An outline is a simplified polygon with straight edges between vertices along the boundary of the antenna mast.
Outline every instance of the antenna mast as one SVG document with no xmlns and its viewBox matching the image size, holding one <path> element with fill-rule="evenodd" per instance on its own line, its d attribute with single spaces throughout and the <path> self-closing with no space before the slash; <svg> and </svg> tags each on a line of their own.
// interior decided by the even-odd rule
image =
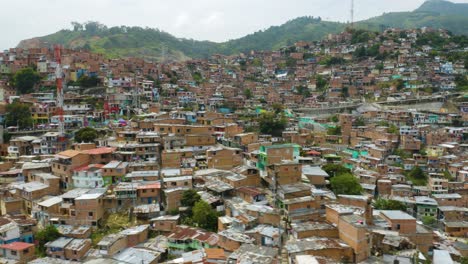
<svg viewBox="0 0 468 264">
<path fill-rule="evenodd" d="M 351 8 L 350 12 L 351 16 L 351 28 L 354 28 L 354 0 L 351 0 Z"/>
<path fill-rule="evenodd" d="M 64 115 L 63 117 L 64 112 L 63 107 L 64 103 L 63 86 L 63 73 L 61 59 L 61 46 L 59 45 L 55 45 L 54 50 L 56 63 L 57 63 L 55 74 L 56 75 L 57 97 L 57 114 L 59 118 L 58 127 L 59 139 L 63 140 L 65 138 L 64 119 Z"/>
</svg>

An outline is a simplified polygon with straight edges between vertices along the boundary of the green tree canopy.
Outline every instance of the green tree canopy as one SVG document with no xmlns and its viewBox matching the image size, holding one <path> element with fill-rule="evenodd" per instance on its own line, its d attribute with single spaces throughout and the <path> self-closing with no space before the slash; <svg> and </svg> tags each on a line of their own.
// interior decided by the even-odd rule
<svg viewBox="0 0 468 264">
<path fill-rule="evenodd" d="M 10 126 L 16 126 L 18 125 L 20 129 L 25 128 L 31 127 L 33 122 L 30 110 L 29 105 L 20 102 L 16 100 L 11 104 L 7 105 L 6 109 L 7 113 L 5 117 L 5 123 L 7 127 Z"/>
<path fill-rule="evenodd" d="M 247 99 L 251 99 L 253 97 L 253 93 L 252 93 L 251 89 L 248 89 L 248 88 L 244 90 L 244 95 L 245 95 Z"/>
<path fill-rule="evenodd" d="M 181 205 L 184 206 L 189 207 L 193 207 L 197 202 L 201 200 L 201 198 L 199 194 L 193 189 L 190 189 L 183 192 L 181 200 Z"/>
<path fill-rule="evenodd" d="M 422 219 L 423 224 L 426 225 L 430 226 L 435 224 L 436 223 L 436 219 L 432 216 L 423 216 Z"/>
<path fill-rule="evenodd" d="M 79 130 L 75 133 L 75 142 L 94 142 L 99 136 L 97 130 L 93 129 L 95 128 L 87 127 L 86 127 Z"/>
<path fill-rule="evenodd" d="M 55 240 L 61 236 L 61 235 L 56 227 L 52 225 L 49 225 L 44 228 L 40 230 L 35 234 L 35 238 L 39 245 L 38 249 L 41 254 L 41 255 L 45 255 L 45 244 L 48 242 Z"/>
<path fill-rule="evenodd" d="M 311 93 L 309 89 L 305 86 L 300 85 L 302 86 L 297 87 L 297 94 L 299 94 L 303 96 L 305 98 L 310 97 Z"/>
<path fill-rule="evenodd" d="M 21 94 L 25 94 L 33 92 L 34 90 L 35 85 L 38 84 L 41 79 L 40 75 L 33 69 L 29 67 L 19 70 L 13 77 L 13 83 L 16 88 L 18 93 Z"/>
<path fill-rule="evenodd" d="M 353 125 L 356 126 L 365 126 L 365 122 L 364 118 L 360 117 L 357 117 L 359 118 L 355 118 L 357 119 L 355 120 Z"/>
<path fill-rule="evenodd" d="M 95 76 L 91 76 L 91 77 L 84 75 L 80 77 L 77 82 L 78 82 L 80 86 L 87 88 L 92 87 L 96 87 L 99 83 L 99 79 Z"/>
<path fill-rule="evenodd" d="M 375 209 L 384 210 L 397 210 L 406 211 L 406 205 L 400 201 L 383 199 L 384 198 L 378 198 L 374 203 L 374 205 Z"/>
<path fill-rule="evenodd" d="M 324 91 L 328 84 L 327 80 L 322 77 L 321 75 L 317 75 L 316 78 L 316 89 L 319 91 Z"/>
<path fill-rule="evenodd" d="M 405 84 L 403 80 L 401 79 L 397 79 L 391 83 L 396 87 L 396 88 L 398 91 L 402 90 L 405 86 Z"/>
<path fill-rule="evenodd" d="M 409 176 L 416 179 L 427 179 L 427 175 L 424 172 L 419 166 L 414 166 L 410 172 L 409 171 Z"/>
<path fill-rule="evenodd" d="M 353 195 L 359 195 L 361 194 L 363 190 L 358 180 L 354 175 L 347 173 L 333 177 L 330 181 L 332 190 L 336 195 L 340 194 Z"/>
<path fill-rule="evenodd" d="M 284 110 L 284 106 L 282 104 L 278 103 L 273 103 L 272 106 L 272 108 L 277 116 L 279 114 Z"/>
<path fill-rule="evenodd" d="M 259 119 L 259 126 L 260 132 L 266 134 L 270 134 L 274 136 L 281 136 L 285 128 L 287 123 L 287 119 L 282 115 L 275 115 L 275 113 L 271 112 L 266 112 L 261 115 Z"/>
<path fill-rule="evenodd" d="M 209 204 L 204 201 L 200 200 L 201 201 L 196 202 L 192 210 L 193 214 L 192 218 L 194 223 L 198 226 L 205 229 L 212 231 L 217 231 L 217 222 L 218 218 L 217 213 L 213 210 Z"/>
<path fill-rule="evenodd" d="M 338 115 L 333 115 L 330 119 L 329 117 L 329 121 L 336 123 L 339 122 L 339 118 Z"/>
<path fill-rule="evenodd" d="M 412 181 L 412 182 L 414 185 L 423 186 L 427 184 L 427 176 L 424 172 L 419 166 L 415 166 L 407 173 L 406 174 L 408 180 Z"/>
<path fill-rule="evenodd" d="M 329 127 L 327 130 L 327 134 L 330 135 L 341 135 L 342 131 L 341 130 L 341 126 L 337 126 L 335 127 Z"/>
<path fill-rule="evenodd" d="M 339 164 L 334 164 L 330 163 L 328 164 L 324 164 L 326 165 L 322 166 L 322 169 L 327 172 L 328 175 L 332 177 L 344 174 L 350 174 L 352 173 L 351 170 Z"/>
</svg>

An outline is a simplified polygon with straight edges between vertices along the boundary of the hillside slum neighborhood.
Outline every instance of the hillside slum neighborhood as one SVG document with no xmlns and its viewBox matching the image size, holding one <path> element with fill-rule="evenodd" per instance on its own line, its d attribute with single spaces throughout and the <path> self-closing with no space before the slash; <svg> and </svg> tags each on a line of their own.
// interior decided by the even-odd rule
<svg viewBox="0 0 468 264">
<path fill-rule="evenodd" d="M 468 146 L 467 142 L 468 102 L 462 86 L 467 77 L 467 64 L 456 55 L 467 51 L 467 47 L 457 43 L 449 32 L 427 28 L 408 30 L 390 28 L 381 33 L 354 31 L 332 34 L 322 41 L 293 43 L 276 51 L 253 51 L 233 56 L 214 55 L 209 58 L 179 62 L 138 58 L 110 58 L 84 50 L 62 49 L 61 61 L 64 77 L 63 117 L 65 136 L 58 132 L 56 81 L 57 61 L 52 48 L 23 49 L 13 48 L 0 53 L 0 140 L 0 263 L 296 263 L 455 263 L 468 259 Z M 14 84 L 16 74 L 29 66 L 41 77 L 31 92 L 19 93 Z M 429 36 L 443 43 L 437 46 L 426 40 Z M 20 107 L 27 115 L 15 115 Z"/>
</svg>

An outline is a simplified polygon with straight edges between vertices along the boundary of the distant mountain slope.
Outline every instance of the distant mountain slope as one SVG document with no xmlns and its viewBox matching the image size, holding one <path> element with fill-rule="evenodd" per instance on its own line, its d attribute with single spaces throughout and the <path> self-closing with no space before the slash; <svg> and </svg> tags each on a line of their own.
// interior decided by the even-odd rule
<svg viewBox="0 0 468 264">
<path fill-rule="evenodd" d="M 278 49 L 284 46 L 291 45 L 300 40 L 309 41 L 321 40 L 330 33 L 338 33 L 344 30 L 346 26 L 346 24 L 335 22 L 322 21 L 320 18 L 306 17 L 299 17 L 280 26 L 273 26 L 264 31 L 259 31 L 241 38 L 229 41 L 221 44 L 223 53 L 241 52 L 251 50 L 267 50 Z"/>
<path fill-rule="evenodd" d="M 468 35 L 468 4 L 460 3 L 456 3 L 440 0 L 431 0 L 425 2 L 422 6 L 412 12 L 399 12 L 389 13 L 357 23 L 362 27 L 370 29 L 378 29 L 382 25 L 388 27 L 413 28 L 428 27 L 447 29 L 456 34 L 461 34 Z"/>
<path fill-rule="evenodd" d="M 429 0 L 422 4 L 419 8 L 414 11 L 417 12 L 430 12 L 437 13 L 445 15 L 456 15 L 467 16 L 468 12 L 468 4 L 466 3 L 453 3 L 448 1 L 440 0 Z"/>
<path fill-rule="evenodd" d="M 122 26 L 109 28 L 96 22 L 82 24 L 74 23 L 74 30 L 62 30 L 53 34 L 20 42 L 19 47 L 36 47 L 58 43 L 70 48 L 84 48 L 103 53 L 110 57 L 132 56 L 159 59 L 163 56 L 170 59 L 181 60 L 192 58 L 203 58 L 215 53 L 232 54 L 254 50 L 268 50 L 277 49 L 283 46 L 290 45 L 300 40 L 313 41 L 323 39 L 328 33 L 337 33 L 344 30 L 347 25 L 343 23 L 323 21 L 319 18 L 307 17 L 301 17 L 289 21 L 280 26 L 273 26 L 263 31 L 259 31 L 241 38 L 221 43 L 206 41 L 200 41 L 177 38 L 168 33 L 154 29 Z M 356 27 L 373 30 L 378 30 L 383 27 L 417 28 L 424 27 L 445 28 L 456 34 L 463 34 L 468 35 L 468 4 L 456 3 L 440 0 L 429 0 L 417 9 L 411 12 L 401 12 L 387 13 L 380 16 L 356 23 Z"/>
<path fill-rule="evenodd" d="M 168 59 L 182 60 L 197 55 L 201 57 L 205 57 L 211 54 L 217 46 L 217 44 L 209 41 L 194 41 L 186 39 L 179 39 L 168 33 L 154 29 L 122 26 L 109 28 L 96 22 L 90 22 L 82 25 L 75 24 L 75 30 L 62 30 L 50 35 L 45 36 L 22 41 L 17 47 L 33 47 L 38 45 L 38 38 L 41 46 L 46 46 L 52 44 L 60 44 L 70 48 L 80 48 L 89 49 L 95 52 L 103 53 L 110 57 L 132 56 L 150 58 L 160 58 L 164 52 Z"/>
</svg>

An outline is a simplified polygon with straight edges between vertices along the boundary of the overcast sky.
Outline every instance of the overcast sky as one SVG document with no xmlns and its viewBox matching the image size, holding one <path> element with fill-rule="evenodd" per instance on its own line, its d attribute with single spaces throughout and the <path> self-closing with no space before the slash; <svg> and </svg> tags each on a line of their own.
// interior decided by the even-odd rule
<svg viewBox="0 0 468 264">
<path fill-rule="evenodd" d="M 0 0 L 1 11 L 0 16 L 0 50 L 16 46 L 20 40 L 50 34 L 65 28 L 71 29 L 70 22 L 98 21 L 108 26 L 118 26 L 122 25 L 158 28 L 179 37 L 191 38 L 199 40 L 223 41 L 240 37 L 268 27 L 272 25 L 279 25 L 291 19 L 301 16 L 319 16 L 326 20 L 347 22 L 350 18 L 350 0 L 175 0 L 48 0 Z M 355 0 L 355 21 L 380 15 L 385 12 L 402 11 L 412 11 L 422 4 L 425 0 Z M 468 3 L 468 0 L 452 0 L 458 2 Z"/>
</svg>

